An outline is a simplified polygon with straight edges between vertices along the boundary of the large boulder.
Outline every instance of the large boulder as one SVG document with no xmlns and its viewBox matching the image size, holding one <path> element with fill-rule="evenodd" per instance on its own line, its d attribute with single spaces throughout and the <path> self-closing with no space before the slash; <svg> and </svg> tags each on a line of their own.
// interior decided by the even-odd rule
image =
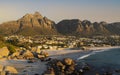
<svg viewBox="0 0 120 75">
<path fill-rule="evenodd" d="M 0 58 L 8 56 L 10 52 L 9 51 L 7 47 L 2 47 L 4 48 L 0 48 Z"/>
<path fill-rule="evenodd" d="M 7 58 L 10 59 L 14 59 L 14 60 L 19 58 L 20 56 L 20 52 L 16 52 L 12 54 Z"/>
<path fill-rule="evenodd" d="M 64 72 L 65 66 L 61 61 L 58 61 L 56 64 L 57 68 L 55 69 L 58 69 L 62 72 Z"/>
<path fill-rule="evenodd" d="M 21 55 L 20 54 L 20 52 L 16 52 L 11 55 L 13 57 Z"/>
<path fill-rule="evenodd" d="M 49 56 L 48 52 L 41 51 L 40 54 L 41 55 L 45 55 L 43 56 L 47 57 Z"/>
<path fill-rule="evenodd" d="M 73 73 L 75 69 L 75 66 L 73 65 L 69 65 L 71 66 L 67 66 L 65 70 L 66 74 L 69 75 Z"/>
<path fill-rule="evenodd" d="M 2 65 L 0 65 L 0 72 L 2 72 L 4 66 Z"/>
<path fill-rule="evenodd" d="M 45 58 L 45 56 L 43 55 L 39 55 L 38 53 L 37 57 L 40 58 L 38 59 Z"/>
<path fill-rule="evenodd" d="M 65 65 L 73 65 L 74 64 L 74 60 L 70 58 L 65 58 L 63 61 Z"/>
<path fill-rule="evenodd" d="M 18 72 L 15 68 L 10 66 L 6 66 L 4 70 L 5 71 L 9 71 L 9 73 L 13 74 L 17 74 Z"/>
<path fill-rule="evenodd" d="M 40 54 L 41 51 L 38 47 L 35 52 L 39 54 Z"/>
<path fill-rule="evenodd" d="M 0 65 L 0 75 L 4 75 L 8 72 L 11 74 L 18 74 L 18 72 L 15 68 L 10 66 L 6 66 Z"/>
<path fill-rule="evenodd" d="M 34 56 L 33 53 L 28 50 L 24 51 L 26 52 L 23 52 L 22 56 L 26 59 L 30 59 L 35 57 Z"/>
</svg>

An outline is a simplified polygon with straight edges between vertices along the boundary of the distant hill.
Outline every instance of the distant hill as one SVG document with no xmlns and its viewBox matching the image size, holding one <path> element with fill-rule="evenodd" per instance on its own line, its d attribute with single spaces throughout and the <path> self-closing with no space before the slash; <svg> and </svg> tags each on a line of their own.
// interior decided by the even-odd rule
<svg viewBox="0 0 120 75">
<path fill-rule="evenodd" d="M 57 24 L 55 24 L 55 22 L 51 20 L 46 17 L 44 17 L 38 12 L 33 13 L 35 14 L 27 14 L 25 15 L 21 18 L 15 21 L 12 21 L 6 22 L 0 25 L 0 35 L 11 35 L 15 34 L 22 35 L 32 35 L 30 36 L 37 35 L 54 35 L 58 34 L 67 35 L 71 35 L 86 36 L 103 35 L 116 35 L 114 34 L 120 35 L 120 22 L 112 23 L 109 24 L 105 22 L 99 22 L 101 23 L 96 22 L 92 23 L 90 21 L 86 20 L 82 21 L 78 19 L 64 20 L 61 21 Z"/>
</svg>

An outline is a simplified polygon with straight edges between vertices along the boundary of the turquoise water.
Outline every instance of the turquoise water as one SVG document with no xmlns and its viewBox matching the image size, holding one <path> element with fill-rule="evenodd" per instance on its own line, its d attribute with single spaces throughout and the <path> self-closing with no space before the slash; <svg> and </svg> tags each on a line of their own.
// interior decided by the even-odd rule
<svg viewBox="0 0 120 75">
<path fill-rule="evenodd" d="M 82 58 L 78 61 L 88 63 L 89 65 L 93 67 L 95 71 L 99 71 L 100 72 L 105 71 L 109 71 L 120 70 L 120 48 L 116 48 L 114 49 L 110 49 L 105 51 L 97 52 L 91 52 L 91 53 L 86 55 L 82 57 L 80 57 Z"/>
</svg>

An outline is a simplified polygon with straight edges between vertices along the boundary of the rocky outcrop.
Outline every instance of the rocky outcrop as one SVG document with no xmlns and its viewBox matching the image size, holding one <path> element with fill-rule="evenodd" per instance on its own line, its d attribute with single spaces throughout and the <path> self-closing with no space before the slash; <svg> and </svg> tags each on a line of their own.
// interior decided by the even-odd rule
<svg viewBox="0 0 120 75">
<path fill-rule="evenodd" d="M 5 70 L 4 68 L 5 71 L 9 71 L 9 73 L 16 74 L 18 73 L 16 69 L 13 67 L 9 66 L 5 66 Z"/>
<path fill-rule="evenodd" d="M 44 28 L 53 29 L 54 27 L 53 26 L 55 23 L 51 20 L 46 17 L 43 17 L 40 13 L 36 12 L 33 14 L 27 14 L 20 19 L 16 21 L 20 24 L 20 27 L 19 28 L 21 29 L 25 27 L 29 27 L 36 28 L 34 27 Z"/>
<path fill-rule="evenodd" d="M 8 66 L 4 66 L 0 65 L 0 75 L 4 75 L 13 74 L 18 74 L 18 72 L 14 67 Z"/>
<path fill-rule="evenodd" d="M 35 14 L 27 14 L 21 18 L 16 21 L 12 21 L 4 23 L 0 25 L 0 34 L 8 35 L 15 34 L 30 35 L 41 35 L 39 34 L 49 35 L 56 34 L 57 33 L 55 27 L 55 22 L 51 20 L 46 17 L 44 17 L 38 12 L 33 13 Z"/>
<path fill-rule="evenodd" d="M 34 57 L 33 53 L 28 50 L 27 50 L 23 52 L 24 53 L 20 55 L 22 56 L 26 59 L 30 59 L 34 58 Z"/>
<path fill-rule="evenodd" d="M 0 58 L 7 57 L 9 54 L 10 53 L 7 47 L 4 47 L 0 49 Z"/>
<path fill-rule="evenodd" d="M 51 68 L 46 71 L 45 72 L 43 75 L 55 75 L 53 68 Z"/>
<path fill-rule="evenodd" d="M 28 50 L 24 51 L 23 49 L 22 51 L 18 51 L 12 54 L 8 57 L 9 61 L 11 59 L 17 60 L 18 59 L 31 59 L 35 58 L 32 52 Z"/>
<path fill-rule="evenodd" d="M 67 66 L 75 64 L 73 60 L 74 59 L 69 58 L 65 58 L 63 61 L 65 65 L 69 65 Z"/>
<path fill-rule="evenodd" d="M 69 58 L 66 58 L 62 60 L 53 59 L 49 62 L 48 63 L 48 70 L 47 70 L 48 72 L 50 68 L 51 69 L 53 73 L 54 71 L 55 75 L 84 75 L 84 73 L 90 71 L 91 70 L 90 66 L 84 63 L 83 65 L 81 64 L 80 66 L 77 61 L 76 63 L 73 59 Z M 45 70 L 45 74 L 42 75 L 45 75 L 46 73 L 46 72 Z M 51 74 L 51 73 L 50 72 L 50 74 Z"/>
<path fill-rule="evenodd" d="M 46 52 L 42 51 L 36 52 L 38 51 L 25 50 L 22 50 L 18 51 L 8 56 L 9 61 L 10 60 L 13 59 L 14 60 L 23 59 L 30 60 L 35 58 L 42 59 L 46 58 L 50 55 Z"/>
<path fill-rule="evenodd" d="M 72 73 L 76 72 L 75 71 L 75 63 L 73 59 L 69 58 L 66 58 L 62 60 L 63 61 L 57 60 L 55 59 L 50 62 L 49 63 L 48 65 L 52 68 L 48 68 L 48 71 L 50 69 L 54 69 L 51 71 L 55 72 L 55 75 L 77 75 Z"/>
</svg>

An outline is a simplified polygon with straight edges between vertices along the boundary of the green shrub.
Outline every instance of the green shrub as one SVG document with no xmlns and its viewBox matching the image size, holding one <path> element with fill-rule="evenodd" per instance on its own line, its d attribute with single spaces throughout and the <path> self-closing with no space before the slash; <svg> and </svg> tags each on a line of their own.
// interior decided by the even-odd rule
<svg viewBox="0 0 120 75">
<path fill-rule="evenodd" d="M 5 45 L 5 38 L 4 40 L 3 36 L 0 35 L 0 48 L 4 47 Z"/>
<path fill-rule="evenodd" d="M 4 47 L 5 45 L 1 40 L 0 43 L 0 48 Z"/>
<path fill-rule="evenodd" d="M 7 47 L 10 52 L 10 54 L 12 54 L 16 52 L 15 47 L 12 45 L 8 45 Z"/>
</svg>

